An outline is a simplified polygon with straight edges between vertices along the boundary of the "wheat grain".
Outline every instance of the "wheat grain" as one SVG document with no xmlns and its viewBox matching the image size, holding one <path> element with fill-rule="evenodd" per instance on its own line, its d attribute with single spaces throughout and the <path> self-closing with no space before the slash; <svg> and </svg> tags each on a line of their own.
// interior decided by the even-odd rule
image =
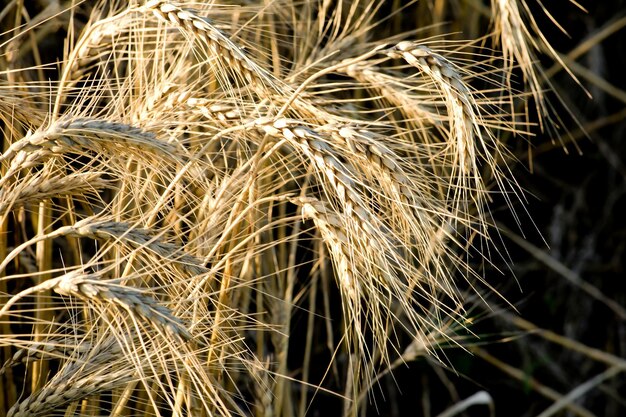
<svg viewBox="0 0 626 417">
<path fill-rule="evenodd" d="M 343 231 L 345 223 L 338 215 L 330 210 L 322 203 L 319 200 L 311 199 L 299 201 L 302 206 L 302 214 L 304 218 L 308 218 L 314 221 L 328 247 L 329 251 L 333 256 L 333 260 L 335 264 L 337 277 L 339 281 L 341 290 L 345 292 L 349 301 L 352 309 L 354 309 L 354 317 L 359 317 L 359 313 L 360 299 L 362 295 L 362 291 L 354 272 L 351 270 L 353 263 L 349 261 L 352 256 L 347 251 L 349 247 L 349 239 Z"/>
<path fill-rule="evenodd" d="M 190 109 L 199 111 L 200 114 L 209 120 L 216 120 L 217 122 L 238 121 L 245 124 L 252 120 L 244 117 L 242 110 L 236 107 L 236 105 L 217 102 L 213 99 L 194 97 L 190 91 L 182 92 L 168 95 L 166 107 L 171 108 L 181 105 L 185 106 Z"/>
</svg>

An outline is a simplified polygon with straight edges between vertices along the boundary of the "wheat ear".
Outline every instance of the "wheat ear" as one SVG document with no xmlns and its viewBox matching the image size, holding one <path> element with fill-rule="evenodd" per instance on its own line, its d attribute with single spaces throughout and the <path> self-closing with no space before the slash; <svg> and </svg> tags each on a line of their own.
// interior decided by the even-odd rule
<svg viewBox="0 0 626 417">
<path fill-rule="evenodd" d="M 0 317 L 8 312 L 13 305 L 26 296 L 48 290 L 52 290 L 61 295 L 74 296 L 86 302 L 108 305 L 116 305 L 135 317 L 143 318 L 158 328 L 164 330 L 166 334 L 186 341 L 191 339 L 191 335 L 181 321 L 171 313 L 169 309 L 161 305 L 141 290 L 118 284 L 114 281 L 104 281 L 94 274 L 88 274 L 80 270 L 75 270 L 22 291 L 11 298 L 0 310 Z"/>
<path fill-rule="evenodd" d="M 32 361 L 48 359 L 63 359 L 75 361 L 81 360 L 75 356 L 87 356 L 88 353 L 99 349 L 104 349 L 116 355 L 120 350 L 115 340 L 111 340 L 104 347 L 100 345 L 95 345 L 88 341 L 76 337 L 68 336 L 50 338 L 44 341 L 29 343 L 26 347 L 18 349 L 12 357 L 8 359 L 0 369 L 0 376 L 4 373 L 6 369 L 21 363 L 28 363 Z"/>
<path fill-rule="evenodd" d="M 391 104 L 405 117 L 405 121 L 413 126 L 413 131 L 423 131 L 428 126 L 439 126 L 442 122 L 442 117 L 432 107 L 432 94 L 418 91 L 419 85 L 413 85 L 414 81 L 401 74 L 395 74 L 386 72 L 369 62 L 362 62 L 350 65 L 341 71 L 358 82 L 357 86 L 366 88 L 377 93 L 375 98 Z M 424 133 L 423 137 L 428 138 Z"/>
<path fill-rule="evenodd" d="M 72 81 L 70 84 L 61 83 L 61 86 L 65 88 L 69 87 L 81 77 L 89 63 L 94 59 L 94 51 L 100 50 L 104 45 L 110 43 L 106 41 L 131 27 L 133 21 L 131 18 L 137 10 L 132 8 L 128 8 L 119 13 L 97 21 L 88 25 L 88 27 L 84 30 L 75 46 L 72 50 L 67 60 L 62 77 Z"/>
<path fill-rule="evenodd" d="M 18 206 L 55 197 L 66 196 L 73 196 L 82 195 L 88 193 L 94 193 L 108 186 L 110 183 L 102 178 L 102 173 L 93 171 L 95 172 L 82 172 L 61 176 L 47 176 L 40 173 L 29 177 L 17 182 L 8 190 L 0 189 L 0 217 L 4 216 L 7 212 L 17 205 Z"/>
<path fill-rule="evenodd" d="M 159 140 L 152 134 L 124 123 L 92 119 L 75 118 L 71 120 L 59 120 L 49 127 L 35 132 L 29 132 L 26 136 L 10 145 L 6 151 L 0 156 L 0 163 L 11 160 L 11 165 L 0 181 L 1 186 L 20 170 L 30 168 L 40 164 L 51 157 L 68 152 L 76 152 L 93 151 L 107 154 L 116 148 L 127 152 L 132 149 L 135 155 L 146 160 L 147 153 L 171 160 L 176 160 L 176 146 Z"/>
<path fill-rule="evenodd" d="M 243 76 L 252 86 L 256 87 L 277 89 L 277 81 L 266 71 L 249 58 L 246 53 L 225 34 L 210 23 L 209 19 L 198 15 L 195 11 L 181 8 L 167 1 L 158 0 L 149 2 L 144 6 L 158 18 L 163 21 L 174 25 L 204 42 L 211 52 L 211 57 L 224 60 L 225 67 L 235 74 Z"/>
<path fill-rule="evenodd" d="M 126 223 L 104 220 L 98 216 L 92 216 L 79 221 L 75 224 L 61 227 L 50 233 L 32 238 L 13 249 L 0 264 L 0 271 L 3 271 L 10 262 L 29 246 L 33 245 L 38 242 L 64 236 L 80 237 L 111 240 L 118 242 L 123 242 L 137 249 L 146 249 L 158 255 L 161 259 L 172 262 L 189 276 L 196 276 L 204 274 L 209 270 L 202 265 L 202 261 L 182 251 L 180 247 L 166 242 L 150 234 L 148 230 L 130 225 Z"/>
<path fill-rule="evenodd" d="M 454 205 L 467 204 L 467 195 L 474 202 L 483 230 L 486 229 L 484 211 L 486 195 L 485 184 L 478 164 L 480 160 L 484 160 L 497 172 L 492 152 L 493 143 L 487 144 L 489 133 L 484 129 L 479 108 L 470 89 L 464 82 L 459 71 L 449 60 L 425 46 L 412 41 L 403 41 L 387 51 L 388 56 L 394 58 L 401 58 L 430 77 L 441 91 L 446 104 L 451 137 L 448 142 L 453 151 L 453 165 L 452 178 L 458 177 L 458 189 L 453 190 L 452 200 Z M 468 208 L 460 209 L 460 213 L 468 213 Z"/>
<path fill-rule="evenodd" d="M 20 152 L 32 153 L 39 151 L 46 151 L 50 153 L 75 150 L 83 148 L 99 151 L 105 150 L 106 146 L 119 147 L 133 147 L 145 152 L 160 154 L 175 155 L 177 150 L 173 145 L 158 140 L 153 134 L 127 124 L 111 121 L 92 119 L 75 118 L 71 120 L 59 120 L 48 128 L 34 132 L 30 132 L 23 138 L 13 143 L 0 157 L 0 162 L 12 159 Z"/>
<path fill-rule="evenodd" d="M 420 178 L 430 174 L 417 169 L 418 164 L 402 163 L 403 158 L 386 145 L 388 139 L 369 130 L 352 125 L 330 125 L 319 128 L 331 134 L 337 142 L 345 144 L 352 155 L 360 157 L 362 161 L 356 165 L 368 174 L 372 184 L 368 185 L 373 195 L 384 194 L 377 199 L 379 206 L 388 208 L 390 215 L 395 217 L 387 220 L 398 227 L 389 227 L 397 232 L 395 236 L 403 245 L 417 250 L 416 263 L 426 270 L 433 260 L 450 250 L 445 246 L 451 231 L 444 232 L 447 225 L 455 215 L 449 212 L 443 204 L 432 197 L 432 190 L 422 184 Z M 433 288 L 439 287 L 455 299 L 448 274 L 438 267 L 440 277 L 432 280 Z M 398 233 L 399 230 L 406 230 L 406 233 Z"/>
<path fill-rule="evenodd" d="M 86 366 L 81 363 L 75 363 L 65 367 L 63 372 L 57 375 L 38 391 L 32 394 L 24 400 L 12 406 L 7 413 L 7 417 L 27 417 L 48 416 L 54 409 L 97 393 L 122 387 L 132 380 L 134 370 L 131 366 L 112 371 L 108 370 L 107 362 L 96 362 L 89 365 L 88 370 L 82 369 Z"/>
</svg>

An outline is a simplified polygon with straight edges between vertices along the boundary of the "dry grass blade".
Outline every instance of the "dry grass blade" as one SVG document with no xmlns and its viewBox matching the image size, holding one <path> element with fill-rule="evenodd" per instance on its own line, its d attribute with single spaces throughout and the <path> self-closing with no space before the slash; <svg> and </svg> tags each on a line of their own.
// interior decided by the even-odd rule
<svg viewBox="0 0 626 417">
<path fill-rule="evenodd" d="M 561 394 L 547 386 L 544 385 L 532 377 L 530 377 L 522 370 L 514 367 L 494 357 L 481 348 L 471 348 L 472 353 L 501 370 L 503 372 L 515 379 L 516 379 L 525 383 L 533 390 L 545 397 L 557 402 L 562 398 Z M 595 415 L 583 408 L 575 404 L 570 403 L 565 406 L 571 412 L 580 417 L 592 417 Z"/>
<path fill-rule="evenodd" d="M 612 367 L 602 373 L 580 385 L 557 401 L 540 414 L 537 417 L 549 417 L 571 404 L 589 391 L 608 379 L 612 378 L 624 371 L 624 367 Z"/>
</svg>

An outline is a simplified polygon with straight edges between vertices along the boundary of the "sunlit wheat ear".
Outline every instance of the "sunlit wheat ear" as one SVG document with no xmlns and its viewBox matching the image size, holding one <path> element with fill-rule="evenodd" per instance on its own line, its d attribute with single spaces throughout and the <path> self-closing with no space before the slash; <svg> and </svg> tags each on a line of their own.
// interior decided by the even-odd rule
<svg viewBox="0 0 626 417">
<path fill-rule="evenodd" d="M 182 340 L 191 340 L 191 335 L 180 320 L 171 313 L 169 309 L 161 305 L 155 300 L 140 290 L 108 280 L 103 280 L 96 274 L 88 274 L 81 270 L 77 270 L 65 274 L 59 277 L 50 279 L 23 291 L 12 297 L 0 310 L 0 316 L 7 314 L 12 306 L 28 295 L 50 290 L 62 295 L 77 297 L 85 302 L 120 308 L 134 318 L 143 320 L 162 330 L 167 335 L 176 337 Z"/>
<path fill-rule="evenodd" d="M 38 242 L 66 236 L 108 240 L 121 245 L 126 245 L 135 250 L 145 250 L 156 255 L 164 262 L 168 262 L 168 266 L 180 269 L 186 275 L 191 277 L 201 275 L 207 272 L 201 261 L 190 255 L 183 252 L 180 247 L 163 241 L 157 236 L 151 235 L 149 231 L 126 223 L 107 220 L 97 216 L 82 219 L 73 225 L 61 227 L 45 235 L 35 237 L 23 243 L 11 251 L 0 264 L 0 272 L 16 257 L 29 246 L 34 245 Z"/>
<path fill-rule="evenodd" d="M 361 352 L 365 352 L 364 329 L 370 327 L 375 334 L 379 350 L 386 351 L 386 316 L 391 314 L 390 300 L 397 301 L 416 329 L 431 326 L 430 319 L 420 317 L 412 311 L 412 291 L 419 287 L 424 297 L 435 297 L 440 290 L 455 300 L 456 294 L 449 282 L 450 272 L 444 267 L 431 277 L 422 271 L 423 277 L 411 266 L 413 260 L 403 258 L 401 245 L 420 248 L 417 262 L 431 263 L 443 248 L 444 238 L 434 238 L 434 227 L 440 228 L 439 220 L 428 220 L 433 208 L 427 203 L 425 208 L 418 200 L 424 198 L 400 166 L 395 155 L 383 143 L 382 137 L 377 138 L 365 130 L 350 126 L 324 126 L 316 131 L 293 119 L 257 119 L 254 124 L 260 132 L 284 141 L 304 154 L 306 163 L 314 166 L 322 180 L 329 185 L 328 196 L 340 203 L 330 211 L 320 201 L 316 212 L 310 204 L 304 207 L 305 213 L 324 213 L 317 216 L 311 216 L 326 241 L 336 266 L 338 283 L 347 303 L 346 315 L 355 324 L 349 332 L 355 332 L 355 341 L 361 344 Z M 192 98 L 174 101 L 194 107 L 213 119 L 224 108 L 210 108 L 208 102 Z M 364 202 L 366 197 L 365 187 L 379 202 L 385 214 L 384 221 L 369 211 Z M 231 119 L 223 113 L 222 121 L 237 119 L 241 115 L 237 112 Z M 337 155 L 333 146 L 344 147 L 342 156 Z M 365 320 L 360 318 L 362 310 L 367 312 Z M 366 299 L 369 305 L 365 309 L 361 305 Z M 413 172 L 413 179 L 418 181 L 419 175 Z M 384 226 L 386 221 L 391 221 L 392 226 Z M 368 185 L 369 180 L 379 183 Z"/>
<path fill-rule="evenodd" d="M 434 198 L 436 188 L 441 186 L 438 178 L 434 178 L 428 183 L 421 180 L 426 176 L 434 175 L 420 167 L 420 161 L 429 157 L 420 147 L 412 142 L 399 141 L 395 143 L 387 136 L 353 126 L 323 126 L 323 131 L 330 131 L 333 136 L 339 136 L 353 155 L 361 160 L 352 162 L 365 173 L 365 178 L 372 182 L 368 186 L 380 207 L 385 207 L 386 221 L 396 238 L 407 248 L 412 248 L 414 259 L 406 253 L 406 262 L 417 264 L 419 268 L 427 271 L 432 266 L 431 259 L 444 255 L 455 242 L 449 240 L 451 233 L 449 226 L 455 220 L 455 214 L 445 206 L 445 201 Z M 432 288 L 439 287 L 452 296 L 448 274 L 436 274 L 441 276 L 433 279 Z M 412 156 L 400 156 L 408 154 Z"/>
<path fill-rule="evenodd" d="M 105 153 L 114 149 L 132 151 L 138 158 L 146 158 L 147 154 L 155 153 L 160 156 L 174 159 L 177 152 L 173 145 L 159 140 L 152 134 L 126 124 L 102 120 L 76 118 L 72 120 L 59 120 L 47 128 L 32 132 L 28 132 L 26 136 L 11 144 L 8 148 L 0 157 L 0 163 L 10 162 L 9 168 L 0 181 L 2 185 L 14 176 L 18 171 L 41 164 L 53 156 L 71 152 L 78 153 L 89 151 L 101 152 Z"/>
<path fill-rule="evenodd" d="M 89 70 L 90 66 L 98 61 L 102 50 L 108 49 L 109 45 L 117 35 L 129 30 L 136 21 L 137 10 L 132 8 L 128 8 L 118 13 L 103 19 L 88 23 L 86 28 L 81 35 L 66 61 L 63 76 L 69 82 L 65 85 L 61 84 L 63 88 L 71 87 Z"/>
<path fill-rule="evenodd" d="M 383 254 L 393 246 L 386 241 L 391 237 L 383 233 L 383 226 L 379 219 L 365 205 L 359 185 L 353 180 L 355 173 L 337 158 L 332 148 L 320 134 L 302 125 L 298 121 L 286 119 L 271 120 L 259 119 L 256 124 L 266 134 L 286 141 L 306 156 L 315 167 L 323 181 L 332 191 L 330 198 L 337 201 L 336 209 L 344 218 L 339 221 L 347 229 L 346 236 L 354 243 L 360 239 L 367 241 L 371 246 L 379 249 Z M 376 260 L 369 265 L 373 270 L 368 283 L 361 283 L 352 268 L 357 268 L 355 262 L 362 261 L 368 265 L 367 255 L 361 257 L 350 254 L 346 256 L 347 245 L 340 246 L 336 231 L 330 228 L 329 220 L 336 217 L 323 218 L 317 215 L 318 226 L 329 243 L 330 250 L 333 255 L 340 287 L 349 306 L 346 310 L 346 319 L 355 322 L 354 328 L 348 331 L 356 333 L 354 341 L 363 355 L 367 351 L 362 327 L 361 310 L 361 301 L 369 294 L 375 293 L 376 281 L 373 277 L 384 275 L 388 270 L 384 255 L 377 259 L 383 263 L 375 266 Z M 387 345 L 384 340 L 385 326 L 382 312 L 388 309 L 383 300 L 373 299 L 368 312 L 371 326 L 376 336 L 378 347 L 385 351 Z M 359 290 L 360 285 L 367 285 L 367 290 Z M 385 272 L 374 271 L 378 268 Z M 367 273 L 361 272 L 363 278 Z"/>
<path fill-rule="evenodd" d="M 538 49 L 537 41 L 532 38 L 528 28 L 523 19 L 523 15 L 519 8 L 519 0 L 492 0 L 492 6 L 495 31 L 502 50 L 502 56 L 504 64 L 504 74 L 506 74 L 506 83 L 511 89 L 513 72 L 516 62 L 522 72 L 524 82 L 528 84 L 534 100 L 540 123 L 543 129 L 544 118 L 548 117 L 541 77 L 541 71 L 538 67 L 537 57 L 534 51 Z M 527 7 L 523 1 L 522 8 L 527 11 Z"/>
<path fill-rule="evenodd" d="M 93 194 L 101 190 L 110 185 L 110 182 L 104 179 L 102 172 L 80 172 L 64 175 L 46 175 L 46 172 L 40 172 L 20 180 L 5 189 L 0 189 L 0 218 L 15 207 L 23 206 L 32 203 L 56 197 L 67 196 L 79 196 L 87 194 Z"/>
<path fill-rule="evenodd" d="M 412 267 L 408 260 L 404 260 L 383 242 L 376 242 L 377 237 L 360 231 L 354 221 L 332 208 L 327 204 L 314 198 L 293 199 L 293 202 L 301 207 L 303 217 L 313 221 L 331 256 L 339 289 L 343 296 L 343 305 L 348 335 L 356 355 L 364 355 L 364 369 L 375 365 L 372 361 L 379 360 L 384 362 L 388 360 L 388 335 L 395 331 L 385 323 L 391 316 L 404 317 L 407 321 L 407 331 L 415 338 L 425 341 L 428 329 L 437 328 L 436 318 L 415 308 L 414 301 L 422 296 L 437 312 L 441 308 L 436 299 L 438 293 L 445 291 L 445 283 L 436 283 L 437 275 L 431 276 Z M 366 341 L 368 332 L 371 332 L 375 349 L 370 350 Z M 377 359 L 371 356 L 374 351 Z"/>
<path fill-rule="evenodd" d="M 321 202 L 315 199 L 304 199 L 296 202 L 302 205 L 302 213 L 303 217 L 314 221 L 328 247 L 329 251 L 333 254 L 333 260 L 335 264 L 337 278 L 340 283 L 340 288 L 347 296 L 347 301 L 350 305 L 354 317 L 360 317 L 360 299 L 362 291 L 358 280 L 355 273 L 349 269 L 355 266 L 350 260 L 350 254 L 346 252 L 349 245 L 349 239 L 344 231 L 345 227 L 345 222 L 335 213 L 330 210 Z"/>
<path fill-rule="evenodd" d="M 33 361 L 57 359 L 78 362 L 99 349 L 107 352 L 110 356 L 106 356 L 107 359 L 111 359 L 122 352 L 116 340 L 112 338 L 110 340 L 99 343 L 94 342 L 83 339 L 77 336 L 65 336 L 63 337 L 49 337 L 42 341 L 38 342 L 24 342 L 24 347 L 18 349 L 12 357 L 6 361 L 0 370 L 0 374 L 3 374 L 6 369 L 21 363 L 27 364 Z M 19 346 L 16 342 L 16 347 Z"/>
<path fill-rule="evenodd" d="M 403 121 L 412 126 L 411 132 L 427 142 L 428 137 L 424 129 L 442 124 L 442 116 L 435 111 L 432 104 L 432 95 L 420 90 L 421 86 L 416 84 L 414 80 L 400 73 L 395 74 L 386 72 L 381 68 L 368 62 L 350 65 L 341 71 L 358 82 L 355 86 L 365 88 L 372 92 L 372 99 L 380 100 L 399 112 L 404 116 Z"/>
<path fill-rule="evenodd" d="M 561 119 L 548 99 L 545 94 L 554 90 L 551 81 L 546 75 L 538 56 L 544 53 L 560 65 L 580 87 L 584 92 L 584 88 L 543 34 L 533 14 L 525 0 L 491 0 L 491 7 L 493 15 L 495 43 L 501 48 L 506 84 L 510 90 L 515 88 L 515 82 L 512 78 L 516 67 L 521 70 L 524 84 L 528 87 L 533 98 L 536 112 L 541 130 L 547 130 L 550 134 L 554 134 L 554 130 L 560 128 Z M 541 9 L 558 28 L 565 32 L 551 15 L 543 4 L 539 2 Z M 516 112 L 511 102 L 511 114 Z M 576 1 L 570 2 L 582 9 Z M 562 101 L 557 93 L 556 99 Z"/>
<path fill-rule="evenodd" d="M 86 355 L 87 362 L 69 362 L 62 370 L 49 380 L 43 388 L 11 407 L 6 417 L 25 417 L 48 416 L 52 410 L 101 392 L 105 392 L 122 387 L 134 379 L 133 375 L 134 371 L 132 367 L 124 367 L 112 370 L 108 367 L 114 358 L 107 356 L 99 358 L 95 355 L 91 357 Z"/>
<path fill-rule="evenodd" d="M 268 89 L 280 90 L 277 81 L 264 69 L 257 64 L 236 44 L 225 34 L 210 23 L 209 19 L 200 16 L 194 11 L 181 8 L 167 1 L 157 0 L 147 2 L 144 8 L 163 21 L 174 25 L 179 28 L 192 38 L 198 39 L 209 50 L 208 58 L 217 59 L 221 64 L 221 68 L 224 73 L 229 73 L 237 80 L 246 81 L 253 87 L 264 91 Z"/>
<path fill-rule="evenodd" d="M 12 406 L 7 415 L 16 416 L 48 416 L 52 410 L 58 407 L 66 406 L 70 403 L 98 393 L 122 387 L 133 379 L 134 370 L 130 363 L 125 366 L 117 366 L 122 354 L 119 344 L 120 340 L 113 338 L 92 341 L 78 336 L 67 336 L 65 337 L 48 337 L 42 342 L 29 343 L 23 348 L 18 350 L 8 362 L 4 364 L 3 369 L 18 363 L 26 363 L 39 360 L 64 360 L 60 371 L 54 376 L 40 389 Z"/>
<path fill-rule="evenodd" d="M 246 117 L 245 113 L 234 103 L 230 103 L 224 100 L 195 97 L 191 91 L 184 91 L 180 92 L 173 92 L 166 97 L 165 109 L 176 109 L 183 106 L 189 112 L 199 113 L 207 120 L 214 121 L 214 123 L 223 123 L 230 122 L 228 125 L 232 126 L 232 122 L 238 122 L 244 125 L 254 119 Z"/>
<path fill-rule="evenodd" d="M 271 120 L 267 119 L 258 119 L 255 123 L 264 133 L 277 138 L 286 140 L 305 155 L 316 167 L 319 172 L 323 174 L 330 186 L 334 189 L 335 195 L 342 205 L 346 215 L 353 217 L 361 224 L 364 230 L 372 232 L 379 227 L 377 219 L 366 207 L 359 192 L 357 183 L 352 179 L 355 175 L 350 169 L 349 165 L 342 163 L 325 140 L 319 134 L 305 126 L 301 125 L 299 121 L 286 119 Z"/>
<path fill-rule="evenodd" d="M 465 84 L 458 70 L 449 60 L 425 46 L 414 42 L 404 41 L 387 51 L 390 57 L 402 58 L 432 79 L 446 104 L 450 138 L 447 140 L 452 160 L 451 182 L 458 182 L 451 187 L 450 201 L 460 213 L 468 213 L 469 209 L 467 202 L 471 200 L 478 213 L 478 221 L 483 229 L 487 229 L 484 211 L 486 203 L 486 180 L 483 176 L 480 164 L 485 163 L 491 170 L 493 175 L 497 176 L 499 171 L 493 154 L 498 152 L 490 132 L 485 129 L 482 115 L 470 87 Z"/>
<path fill-rule="evenodd" d="M 329 134 L 355 158 L 350 162 L 367 176 L 362 180 L 374 195 L 384 203 L 389 206 L 391 210 L 399 210 L 407 221 L 420 223 L 418 228 L 426 228 L 430 222 L 420 210 L 430 205 L 426 200 L 430 197 L 428 187 L 422 188 L 417 179 L 420 175 L 427 175 L 418 169 L 416 164 L 402 163 L 402 157 L 387 145 L 389 137 L 382 134 L 378 134 L 356 125 L 328 125 L 322 126 L 317 130 Z M 347 153 L 343 158 L 347 158 Z"/>
</svg>

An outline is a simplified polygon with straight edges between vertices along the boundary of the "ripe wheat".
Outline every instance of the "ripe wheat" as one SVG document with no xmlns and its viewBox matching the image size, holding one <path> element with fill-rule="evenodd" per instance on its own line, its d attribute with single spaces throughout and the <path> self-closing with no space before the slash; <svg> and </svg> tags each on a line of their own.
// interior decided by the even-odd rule
<svg viewBox="0 0 626 417">
<path fill-rule="evenodd" d="M 381 378 L 402 363 L 426 355 L 441 359 L 440 344 L 463 343 L 456 332 L 465 327 L 469 304 L 486 295 L 481 288 L 490 284 L 479 264 L 500 255 L 493 241 L 492 196 L 498 195 L 509 204 L 522 194 L 507 166 L 512 163 L 506 144 L 512 133 L 523 137 L 534 116 L 516 113 L 524 94 L 512 88 L 517 64 L 544 118 L 543 79 L 534 73 L 531 32 L 523 31 L 518 2 L 491 1 L 497 32 L 486 50 L 477 51 L 475 42 L 451 43 L 428 41 L 429 31 L 380 35 L 385 0 L 325 2 L 248 2 L 236 8 L 212 2 L 181 4 L 162 0 L 94 1 L 73 4 L 64 19 L 66 49 L 56 51 L 60 67 L 28 64 L 42 60 L 37 45 L 21 46 L 6 62 L 13 69 L 0 72 L 0 115 L 4 136 L 0 165 L 0 346 L 4 365 L 0 370 L 0 383 L 25 370 L 23 395 L 9 385 L 0 404 L 10 416 L 45 415 L 52 410 L 89 415 L 304 415 L 318 392 L 341 399 L 340 414 L 355 416 L 367 407 L 368 394 Z M 11 45 L 26 45 L 23 39 L 39 32 L 35 23 L 25 31 L 11 27 Z M 316 373 L 321 365 L 328 369 L 321 381 Z M 6 9 L 27 10 L 21 1 Z M 477 67 L 471 59 L 487 61 Z"/>
</svg>

